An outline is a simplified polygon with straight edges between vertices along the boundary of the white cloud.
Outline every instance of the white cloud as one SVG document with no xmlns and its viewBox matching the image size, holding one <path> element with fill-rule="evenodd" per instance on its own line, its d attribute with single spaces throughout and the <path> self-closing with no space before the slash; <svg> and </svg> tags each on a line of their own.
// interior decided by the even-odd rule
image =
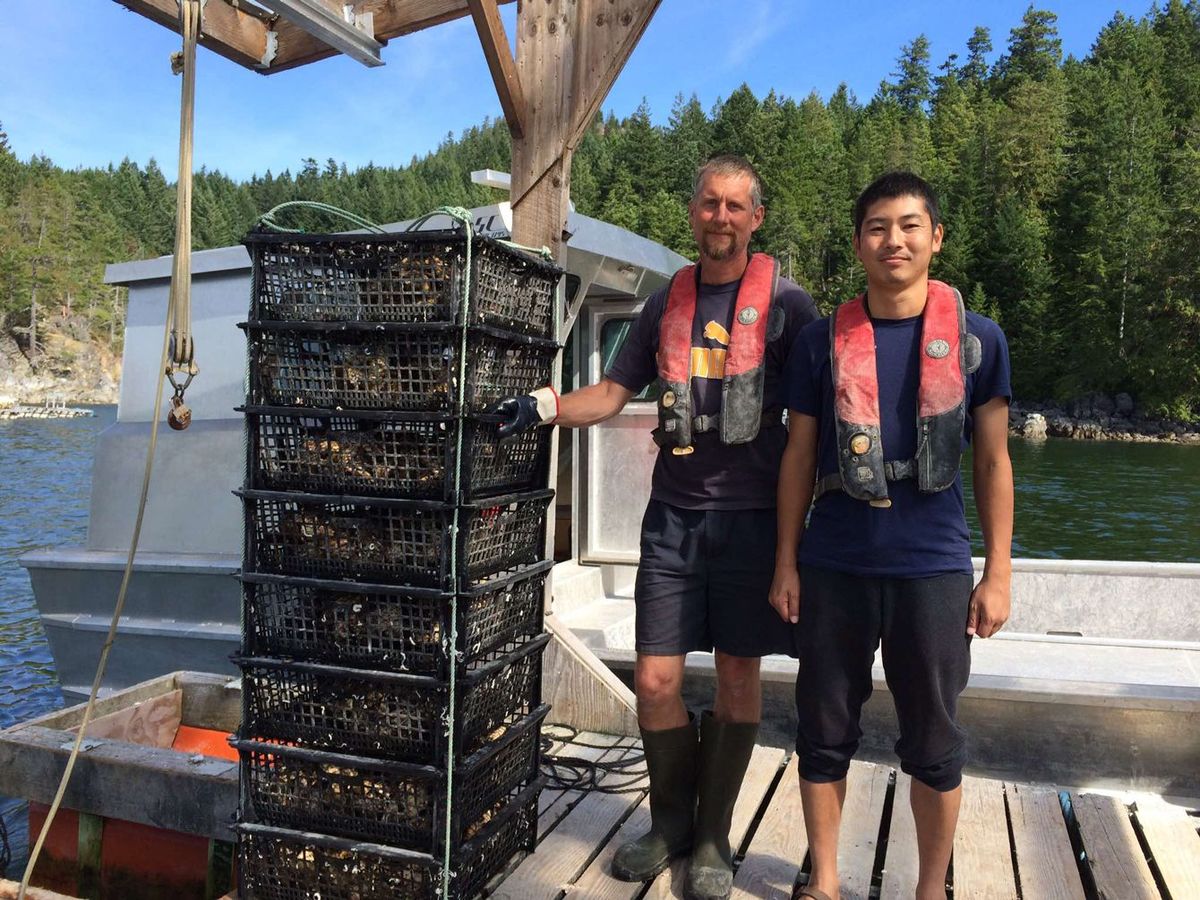
<svg viewBox="0 0 1200 900">
<path fill-rule="evenodd" d="M 787 28 L 796 4 L 775 0 L 743 0 L 740 21 L 725 34 L 731 39 L 729 49 L 725 56 L 723 68 L 727 70 L 740 67 L 749 61 L 757 50 L 780 31 Z"/>
</svg>

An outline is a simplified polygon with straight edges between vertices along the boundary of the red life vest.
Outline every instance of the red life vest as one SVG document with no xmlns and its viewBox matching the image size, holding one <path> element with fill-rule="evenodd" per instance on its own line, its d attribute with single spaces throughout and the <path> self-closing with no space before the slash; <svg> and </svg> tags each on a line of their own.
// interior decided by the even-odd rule
<svg viewBox="0 0 1200 900">
<path fill-rule="evenodd" d="M 961 458 L 961 444 L 966 408 L 966 375 L 978 368 L 982 351 L 977 337 L 967 332 L 964 305 L 958 291 L 941 282 L 929 280 L 926 306 L 923 312 L 917 418 L 918 447 L 915 459 L 885 462 L 881 436 L 878 387 L 873 326 L 862 295 L 838 307 L 831 319 L 831 359 L 838 472 L 818 480 L 813 502 L 828 490 L 840 489 L 854 497 L 880 507 L 891 506 L 886 482 L 916 477 L 921 492 L 941 492 L 955 482 Z"/>
<path fill-rule="evenodd" d="M 752 441 L 759 432 L 763 416 L 764 358 L 778 277 L 778 263 L 766 253 L 752 254 L 739 286 L 724 368 L 720 416 L 693 417 L 691 382 L 692 336 L 698 292 L 696 265 L 683 266 L 672 278 L 660 326 L 657 356 L 660 393 L 658 404 L 659 428 L 654 431 L 655 442 L 677 454 L 691 453 L 694 434 L 718 428 L 723 444 L 737 444 Z"/>
</svg>

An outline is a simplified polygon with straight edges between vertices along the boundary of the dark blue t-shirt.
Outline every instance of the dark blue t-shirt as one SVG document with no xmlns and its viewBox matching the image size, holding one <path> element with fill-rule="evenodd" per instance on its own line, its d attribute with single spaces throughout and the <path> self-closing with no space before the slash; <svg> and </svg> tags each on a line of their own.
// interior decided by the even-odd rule
<svg viewBox="0 0 1200 900">
<path fill-rule="evenodd" d="M 800 563 L 866 576 L 925 577 L 948 573 L 972 573 L 972 564 L 960 473 L 952 487 L 937 493 L 921 494 L 914 478 L 888 483 L 891 508 L 876 508 L 839 490 L 827 492 L 813 507 L 800 547 Z M 913 459 L 917 446 L 917 404 L 921 351 L 921 316 L 898 320 L 873 318 L 883 450 L 886 461 Z M 788 408 L 818 419 L 818 478 L 837 471 L 828 317 L 805 327 L 793 347 L 786 374 Z M 1009 355 L 1005 337 L 997 323 L 969 311 L 965 314 L 968 331 L 980 338 L 983 362 L 967 379 L 968 400 L 962 447 L 967 449 L 973 429 L 972 410 L 997 397 L 1011 398 Z"/>
<path fill-rule="evenodd" d="M 682 508 L 719 510 L 769 508 L 775 507 L 778 471 L 787 436 L 785 427 L 764 427 L 754 440 L 745 444 L 725 445 L 716 430 L 694 435 L 694 453 L 680 456 L 660 449 L 652 478 L 651 498 Z M 722 285 L 700 284 L 693 324 L 691 374 L 694 416 L 720 413 L 724 361 L 740 280 Z M 659 340 L 659 325 L 666 306 L 667 287 L 649 297 L 606 376 L 636 394 L 658 377 L 656 357 Z M 784 407 L 781 384 L 788 351 L 801 328 L 819 316 L 813 300 L 805 290 L 788 280 L 780 277 L 775 303 L 784 313 L 782 332 L 767 342 L 764 361 L 764 408 Z"/>
</svg>

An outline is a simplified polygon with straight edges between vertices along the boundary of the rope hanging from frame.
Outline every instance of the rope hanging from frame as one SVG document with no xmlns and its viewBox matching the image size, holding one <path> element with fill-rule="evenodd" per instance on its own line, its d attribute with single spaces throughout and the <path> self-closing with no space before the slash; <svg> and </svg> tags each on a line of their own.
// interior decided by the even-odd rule
<svg viewBox="0 0 1200 900">
<path fill-rule="evenodd" d="M 191 422 L 191 412 L 184 402 L 184 393 L 197 373 L 191 315 L 192 198 L 193 181 L 195 83 L 196 48 L 200 30 L 203 0 L 180 0 L 180 19 L 183 49 L 172 56 L 172 71 L 182 75 L 175 241 L 168 313 L 170 335 L 169 358 L 164 374 L 173 388 L 172 407 L 168 414 L 168 423 L 174 430 L 184 430 Z"/>
</svg>

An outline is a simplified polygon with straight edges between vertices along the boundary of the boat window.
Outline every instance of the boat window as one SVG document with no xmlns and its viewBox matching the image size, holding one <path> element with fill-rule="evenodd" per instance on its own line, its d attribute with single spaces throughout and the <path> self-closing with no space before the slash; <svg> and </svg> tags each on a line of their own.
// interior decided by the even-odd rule
<svg viewBox="0 0 1200 900">
<path fill-rule="evenodd" d="M 601 371 L 606 372 L 616 357 L 627 338 L 634 320 L 633 316 L 625 318 L 611 318 L 604 322 L 601 331 Z M 657 382 L 653 382 L 642 391 L 633 397 L 631 402 L 643 401 L 648 402 L 656 402 L 660 394 L 660 390 Z"/>
</svg>

